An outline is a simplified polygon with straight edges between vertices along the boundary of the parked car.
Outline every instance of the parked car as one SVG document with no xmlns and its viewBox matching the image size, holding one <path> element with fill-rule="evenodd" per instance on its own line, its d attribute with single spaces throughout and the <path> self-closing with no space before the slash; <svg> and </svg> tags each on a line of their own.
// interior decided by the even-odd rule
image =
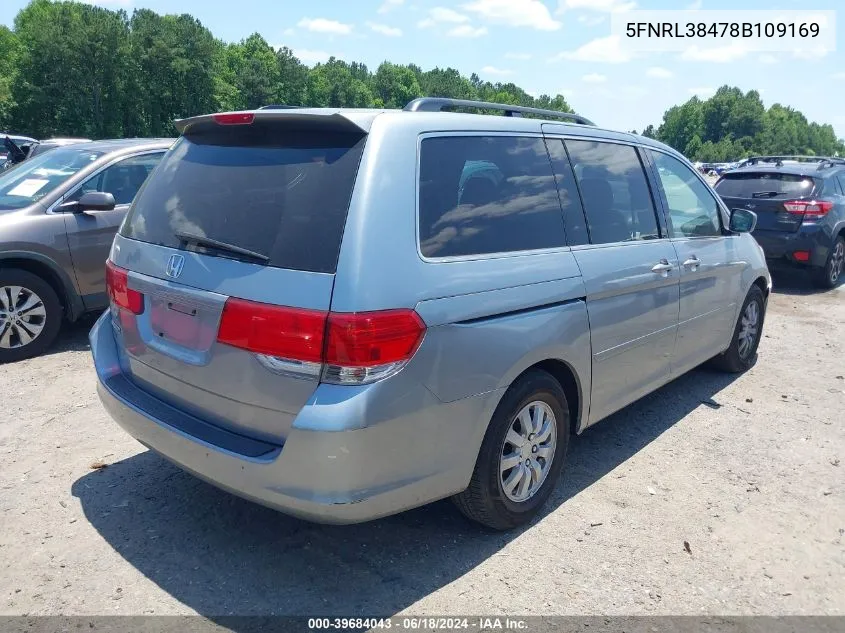
<svg viewBox="0 0 845 633">
<path fill-rule="evenodd" d="M 28 150 L 31 145 L 38 142 L 34 139 L 28 137 L 16 135 L 0 134 L 0 174 L 15 164 L 25 159 Z"/>
<path fill-rule="evenodd" d="M 57 148 L 91 141 L 91 139 L 79 138 L 52 138 L 36 142 L 30 147 L 26 158 L 31 158 L 35 156 Z"/>
<path fill-rule="evenodd" d="M 93 142 L 54 149 L 23 162 L 0 176 L 0 363 L 31 357 L 44 352 L 54 340 L 64 319 L 73 321 L 86 312 L 102 309 L 108 305 L 103 267 L 115 233 L 138 189 L 173 140 L 137 139 Z"/>
<path fill-rule="evenodd" d="M 822 288 L 833 288 L 841 282 L 845 260 L 845 159 L 822 157 L 789 157 L 774 156 L 749 158 L 743 167 L 725 174 L 715 185 L 715 189 L 729 207 L 753 210 L 760 219 L 753 235 L 764 249 L 770 267 L 787 267 L 804 269 Z"/>
<path fill-rule="evenodd" d="M 600 129 L 581 116 L 505 105 L 428 98 L 413 101 L 402 111 L 325 109 L 263 110 L 200 116 L 176 122 L 182 135 L 142 189 L 113 244 L 107 267 L 111 305 L 89 334 L 102 400 L 111 416 L 136 439 L 186 469 L 229 491 L 289 513 L 321 522 L 346 523 L 370 520 L 452 495 L 466 516 L 492 528 L 509 529 L 534 517 L 553 490 L 563 468 L 570 437 L 710 358 L 726 371 L 741 372 L 754 364 L 771 283 L 762 252 L 750 234 L 756 216 L 743 208 L 730 213 L 693 167 L 673 149 L 644 137 Z M 511 117 L 444 112 L 453 107 L 501 110 Z"/>
</svg>

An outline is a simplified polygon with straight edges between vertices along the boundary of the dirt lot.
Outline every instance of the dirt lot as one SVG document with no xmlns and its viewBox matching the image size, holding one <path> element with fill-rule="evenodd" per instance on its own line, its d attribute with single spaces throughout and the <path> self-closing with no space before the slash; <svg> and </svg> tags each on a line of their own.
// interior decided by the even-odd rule
<svg viewBox="0 0 845 633">
<path fill-rule="evenodd" d="M 758 365 L 739 379 L 698 369 L 588 431 L 574 442 L 563 480 L 542 519 L 519 533 L 490 535 L 471 526 L 446 502 L 367 525 L 336 527 L 313 526 L 238 499 L 182 473 L 129 438 L 107 417 L 96 398 L 86 336 L 90 321 L 70 329 L 51 355 L 0 369 L 0 614 L 334 614 L 366 616 L 376 614 L 845 614 L 845 288 L 821 295 L 803 290 L 798 280 L 774 278 L 779 291 L 772 298 Z M 110 465 L 101 471 L 90 468 L 98 459 Z"/>
</svg>

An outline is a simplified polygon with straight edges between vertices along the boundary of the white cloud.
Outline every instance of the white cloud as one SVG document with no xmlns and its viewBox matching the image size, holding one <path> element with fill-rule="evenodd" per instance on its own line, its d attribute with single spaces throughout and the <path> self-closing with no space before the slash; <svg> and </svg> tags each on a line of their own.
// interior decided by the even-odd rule
<svg viewBox="0 0 845 633">
<path fill-rule="evenodd" d="M 539 30 L 550 31 L 559 30 L 563 24 L 553 19 L 549 10 L 545 4 L 539 0 L 474 0 L 468 4 L 462 5 L 464 9 L 478 15 L 485 20 L 496 23 L 502 23 L 512 26 L 533 28 Z"/>
<path fill-rule="evenodd" d="M 336 21 L 323 18 L 304 18 L 296 25 L 312 32 L 340 35 L 349 35 L 352 31 L 352 25 L 347 24 Z"/>
<path fill-rule="evenodd" d="M 702 9 L 703 5 L 703 0 L 694 0 L 691 4 L 686 7 L 687 10 L 698 10 Z"/>
<path fill-rule="evenodd" d="M 650 67 L 646 72 L 647 77 L 662 79 L 668 79 L 673 77 L 675 73 L 673 73 L 667 69 L 660 67 Z"/>
<path fill-rule="evenodd" d="M 832 51 L 823 46 L 806 49 L 794 49 L 793 52 L 794 57 L 804 60 L 811 60 L 820 59 L 828 55 Z"/>
<path fill-rule="evenodd" d="M 593 83 L 595 84 L 600 83 L 604 83 L 607 81 L 607 77 L 604 75 L 596 73 L 590 73 L 582 77 L 582 81 L 589 83 Z"/>
<path fill-rule="evenodd" d="M 606 37 L 594 39 L 573 51 L 564 51 L 551 58 L 550 61 L 568 60 L 601 63 L 623 63 L 631 60 L 631 52 L 624 49 L 619 36 L 611 35 Z"/>
<path fill-rule="evenodd" d="M 484 27 L 473 27 L 470 25 L 460 25 L 447 32 L 447 35 L 453 37 L 457 37 L 476 38 L 485 35 L 489 31 Z"/>
<path fill-rule="evenodd" d="M 600 24 L 605 21 L 606 17 L 605 15 L 594 15 L 582 14 L 577 17 L 578 22 L 587 26 L 596 26 Z"/>
<path fill-rule="evenodd" d="M 486 66 L 481 69 L 482 74 L 503 76 L 512 74 L 513 71 L 506 69 L 502 69 L 492 66 Z"/>
<path fill-rule="evenodd" d="M 831 74 L 831 78 L 838 80 L 845 80 L 845 72 L 839 72 Z"/>
<path fill-rule="evenodd" d="M 386 13 L 397 7 L 401 6 L 404 2 L 404 0 L 385 0 L 382 5 L 378 8 L 377 12 L 380 14 Z"/>
<path fill-rule="evenodd" d="M 469 17 L 451 9 L 440 7 L 436 7 L 428 11 L 428 17 L 418 22 L 417 25 L 420 28 L 427 28 L 432 27 L 439 23 L 444 23 L 459 24 L 469 22 Z"/>
<path fill-rule="evenodd" d="M 531 54 L 525 53 L 508 52 L 504 55 L 505 59 L 517 60 L 524 61 L 531 59 Z"/>
<path fill-rule="evenodd" d="M 438 22 L 457 23 L 463 23 L 469 20 L 467 16 L 458 12 L 448 8 L 436 7 L 430 10 L 429 14 L 432 19 Z"/>
<path fill-rule="evenodd" d="M 691 46 L 682 53 L 681 59 L 689 61 L 699 61 L 715 63 L 726 63 L 738 60 L 746 56 L 749 51 L 742 43 L 734 43 L 725 46 L 709 48 L 701 48 L 696 45 Z"/>
<path fill-rule="evenodd" d="M 688 89 L 688 93 L 695 96 L 699 97 L 701 99 L 706 99 L 714 95 L 717 89 L 710 87 L 695 87 Z"/>
<path fill-rule="evenodd" d="M 387 25 L 376 23 L 371 22 L 367 22 L 367 26 L 373 31 L 389 37 L 398 37 L 402 35 L 402 30 L 396 27 L 392 27 Z"/>
<path fill-rule="evenodd" d="M 774 55 L 768 54 L 764 54 L 759 57 L 759 62 L 765 64 L 774 64 L 779 62 L 778 58 Z"/>
<path fill-rule="evenodd" d="M 575 9 L 588 10 L 607 13 L 628 11 L 633 9 L 638 5 L 632 0 L 560 0 L 557 13 L 562 13 L 567 10 Z"/>
<path fill-rule="evenodd" d="M 306 64 L 325 63 L 333 54 L 321 50 L 299 49 L 294 49 L 293 54 L 301 61 Z M 335 57 L 339 57 L 336 54 Z"/>
</svg>

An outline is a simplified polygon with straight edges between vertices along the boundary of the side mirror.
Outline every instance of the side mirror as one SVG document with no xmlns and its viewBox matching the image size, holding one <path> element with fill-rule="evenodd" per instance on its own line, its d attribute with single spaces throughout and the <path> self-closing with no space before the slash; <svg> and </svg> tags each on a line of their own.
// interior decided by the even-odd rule
<svg viewBox="0 0 845 633">
<path fill-rule="evenodd" d="M 91 191 L 82 195 L 77 204 L 77 209 L 73 212 L 98 211 L 103 211 L 114 210 L 116 203 L 113 194 L 106 192 Z"/>
<path fill-rule="evenodd" d="M 749 210 L 740 208 L 736 208 L 731 210 L 729 226 L 730 231 L 737 233 L 751 233 L 755 229 L 757 222 L 757 214 Z"/>
</svg>

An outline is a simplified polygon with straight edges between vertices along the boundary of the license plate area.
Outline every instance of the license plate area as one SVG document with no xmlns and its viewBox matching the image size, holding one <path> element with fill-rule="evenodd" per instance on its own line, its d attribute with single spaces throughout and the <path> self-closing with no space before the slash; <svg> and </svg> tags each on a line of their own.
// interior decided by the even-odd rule
<svg viewBox="0 0 845 633">
<path fill-rule="evenodd" d="M 137 319 L 139 333 L 144 345 L 159 352 L 191 364 L 204 364 L 208 362 L 208 355 L 216 339 L 221 315 L 227 297 L 220 294 L 179 285 L 174 283 L 129 272 L 129 287 L 144 294 L 144 312 Z"/>
</svg>

